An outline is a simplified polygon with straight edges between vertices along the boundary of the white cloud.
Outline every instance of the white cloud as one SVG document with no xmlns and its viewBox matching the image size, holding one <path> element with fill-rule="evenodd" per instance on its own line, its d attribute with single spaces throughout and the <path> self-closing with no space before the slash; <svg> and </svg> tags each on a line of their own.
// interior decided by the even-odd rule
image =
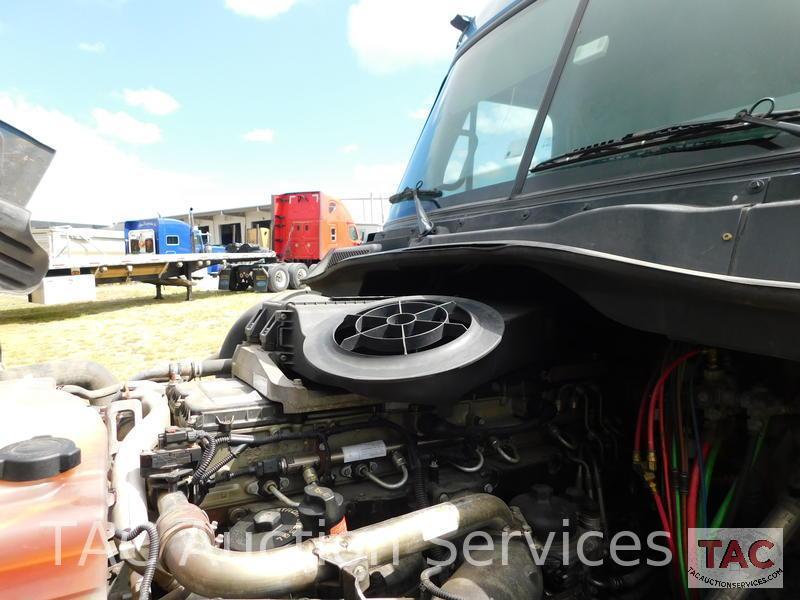
<svg viewBox="0 0 800 600">
<path fill-rule="evenodd" d="M 0 113 L 3 119 L 55 149 L 56 153 L 50 168 L 35 193 L 28 208 L 32 211 L 34 219 L 86 223 L 109 224 L 130 218 L 137 218 L 186 213 L 191 206 L 198 210 L 209 210 L 226 206 L 245 206 L 263 202 L 265 187 L 260 184 L 246 185 L 225 183 L 218 175 L 206 173 L 198 174 L 160 169 L 147 164 L 134 153 L 119 147 L 92 128 L 59 111 L 30 103 L 24 97 L 0 91 Z"/>
<path fill-rule="evenodd" d="M 423 121 L 427 118 L 435 99 L 433 96 L 428 96 L 423 102 L 421 106 L 414 110 L 409 112 L 409 117 L 415 120 Z"/>
<path fill-rule="evenodd" d="M 456 43 L 461 33 L 448 23 L 456 14 L 475 15 L 487 4 L 487 0 L 360 0 L 349 8 L 348 21 L 348 41 L 363 67 L 374 73 L 384 74 L 416 66 L 432 65 L 448 61 L 454 55 Z"/>
<path fill-rule="evenodd" d="M 161 129 L 157 125 L 141 121 L 124 112 L 111 112 L 101 108 L 97 108 L 92 111 L 97 127 L 97 131 L 103 135 L 131 144 L 151 144 L 161 141 L 162 137 Z"/>
<path fill-rule="evenodd" d="M 243 139 L 249 142 L 256 142 L 269 143 L 273 142 L 275 134 L 274 130 L 266 128 L 257 128 L 243 134 Z"/>
<path fill-rule="evenodd" d="M 174 112 L 180 107 L 180 103 L 176 99 L 166 92 L 150 87 L 150 88 L 134 90 L 130 89 L 123 89 L 123 96 L 124 100 L 129 106 L 140 107 L 150 113 L 163 116 Z"/>
<path fill-rule="evenodd" d="M 352 143 L 351 144 L 347 144 L 340 147 L 338 151 L 343 154 L 350 154 L 356 152 L 359 148 L 358 144 Z"/>
<path fill-rule="evenodd" d="M 382 195 L 387 196 L 396 190 L 406 167 L 406 162 L 397 162 L 375 163 L 358 163 L 354 165 L 351 172 L 342 172 L 339 178 L 323 181 L 323 188 L 339 198 L 367 197 L 371 195 L 378 196 Z"/>
<path fill-rule="evenodd" d="M 430 111 L 429 107 L 421 107 L 409 112 L 409 115 L 412 119 L 421 121 L 426 119 Z"/>
<path fill-rule="evenodd" d="M 239 15 L 253 17 L 261 19 L 269 19 L 289 11 L 291 7 L 295 4 L 295 0 L 225 0 L 225 7 Z"/>
<path fill-rule="evenodd" d="M 102 53 L 107 49 L 104 43 L 100 41 L 97 42 L 82 42 L 78 44 L 78 48 L 83 51 L 91 53 Z"/>
</svg>

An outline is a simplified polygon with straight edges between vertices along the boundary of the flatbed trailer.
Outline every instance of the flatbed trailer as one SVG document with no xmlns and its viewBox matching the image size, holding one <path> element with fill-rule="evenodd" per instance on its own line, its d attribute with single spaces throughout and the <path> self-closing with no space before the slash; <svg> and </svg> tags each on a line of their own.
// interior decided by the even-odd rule
<svg viewBox="0 0 800 600">
<path fill-rule="evenodd" d="M 265 264 L 276 262 L 276 254 L 271 251 L 243 253 L 212 253 L 166 254 L 130 254 L 124 255 L 51 259 L 47 273 L 48 277 L 68 275 L 89 274 L 93 275 L 97 284 L 115 283 L 137 281 L 156 285 L 156 299 L 162 299 L 162 286 L 176 286 L 186 288 L 186 300 L 192 299 L 192 273 L 212 265 L 219 264 L 227 265 L 260 263 Z"/>
</svg>

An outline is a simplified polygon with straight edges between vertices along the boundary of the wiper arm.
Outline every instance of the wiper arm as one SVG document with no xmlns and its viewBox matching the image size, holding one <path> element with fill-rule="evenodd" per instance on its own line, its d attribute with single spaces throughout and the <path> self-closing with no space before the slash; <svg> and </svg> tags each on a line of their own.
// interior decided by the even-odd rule
<svg viewBox="0 0 800 600">
<path fill-rule="evenodd" d="M 732 118 L 698 122 L 684 123 L 649 131 L 627 134 L 621 138 L 574 150 L 544 161 L 531 168 L 529 172 L 536 172 L 595 158 L 626 152 L 657 145 L 678 139 L 687 139 L 719 130 L 721 132 L 734 130 L 751 125 L 768 127 L 800 136 L 800 125 L 779 120 L 800 116 L 800 110 L 788 110 L 773 114 L 775 103 L 773 98 L 763 98 L 754 104 L 751 108 L 740 111 Z M 754 109 L 765 102 L 771 105 L 768 111 L 759 116 L 753 115 Z"/>
<path fill-rule="evenodd" d="M 735 118 L 740 121 L 761 126 L 769 127 L 796 135 L 800 137 L 800 125 L 769 118 L 775 107 L 775 99 L 768 97 L 761 99 L 748 110 L 743 110 L 738 113 Z M 770 103 L 770 109 L 760 117 L 753 114 L 755 108 L 763 103 Z M 776 115 L 785 117 L 794 115 L 798 111 L 784 111 Z"/>
<path fill-rule="evenodd" d="M 406 187 L 405 189 L 389 198 L 390 203 L 394 204 L 403 201 L 410 200 L 414 200 L 418 232 L 420 237 L 424 237 L 433 232 L 435 226 L 428 216 L 423 206 L 420 198 L 434 199 L 442 196 L 442 191 L 437 189 L 422 189 L 423 182 L 420 180 L 414 188 Z"/>
</svg>

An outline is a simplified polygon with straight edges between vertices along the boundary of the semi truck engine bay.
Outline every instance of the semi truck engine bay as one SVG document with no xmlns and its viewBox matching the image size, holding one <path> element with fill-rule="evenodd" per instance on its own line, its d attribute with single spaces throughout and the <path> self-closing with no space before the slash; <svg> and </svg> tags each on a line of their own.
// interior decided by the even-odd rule
<svg viewBox="0 0 800 600">
<path fill-rule="evenodd" d="M 170 332 L 204 326 L 183 312 L 153 329 L 173 346 L 164 362 L 120 380 L 101 364 L 77 359 L 0 368 L 0 599 L 185 600 L 238 599 L 583 600 L 796 598 L 800 589 L 800 344 L 800 79 L 791 58 L 800 55 L 800 3 L 775 0 L 756 9 L 743 0 L 500 0 L 474 19 L 457 15 L 458 46 L 381 229 L 361 242 L 333 201 L 313 192 L 289 194 L 314 213 L 317 227 L 280 228 L 285 258 L 315 263 L 291 290 L 275 288 L 235 321 L 213 355 L 174 360 L 186 353 Z M 31 236 L 28 202 L 54 151 L 0 121 L 0 289 L 29 294 L 47 270 L 49 259 Z M 88 333 L 121 348 L 127 341 L 111 327 Z M 346 244 L 328 224 L 348 224 Z"/>
<path fill-rule="evenodd" d="M 793 363 L 700 346 L 688 346 L 619 326 L 553 288 L 536 303 L 456 296 L 327 297 L 307 289 L 279 294 L 251 308 L 232 328 L 217 357 L 194 362 L 166 364 L 119 383 L 97 365 L 52 363 L 2 371 L 1 395 L 18 420 L 37 418 L 28 440 L 0 449 L 4 482 L 17 481 L 16 489 L 3 489 L 11 505 L 31 477 L 53 484 L 93 464 L 110 466 L 112 553 L 108 597 L 169 598 L 446 598 L 485 599 L 654 597 L 671 579 L 667 554 L 681 554 L 681 527 L 666 515 L 684 513 L 692 528 L 703 520 L 732 523 L 742 519 L 784 529 L 788 544 L 799 505 L 792 491 L 797 472 L 794 395 L 788 391 L 799 376 Z M 106 597 L 106 559 L 72 566 L 98 586 L 97 597 Z M 107 495 L 104 469 L 74 479 L 91 488 L 100 518 Z M 621 531 L 642 541 L 618 548 Z M 695 436 L 700 437 L 705 476 L 699 485 L 700 461 Z M 23 519 L 15 525 L 22 539 L 32 524 Z M 23 569 L 16 590 L 31 589 Z M 86 517 L 72 533 L 85 535 Z M 83 453 L 75 466 L 74 445 Z M 109 547 L 101 534 L 93 543 Z"/>
</svg>

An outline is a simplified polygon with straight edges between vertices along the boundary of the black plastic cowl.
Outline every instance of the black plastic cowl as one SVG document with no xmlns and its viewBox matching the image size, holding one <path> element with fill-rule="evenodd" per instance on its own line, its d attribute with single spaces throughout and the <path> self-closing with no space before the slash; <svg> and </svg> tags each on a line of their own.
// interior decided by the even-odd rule
<svg viewBox="0 0 800 600">
<path fill-rule="evenodd" d="M 38 436 L 25 440 L 13 443 L 0 449 L 0 481 L 17 482 L 29 482 L 53 477 L 77 467 L 81 461 L 81 451 L 71 439 L 47 436 Z"/>
</svg>

